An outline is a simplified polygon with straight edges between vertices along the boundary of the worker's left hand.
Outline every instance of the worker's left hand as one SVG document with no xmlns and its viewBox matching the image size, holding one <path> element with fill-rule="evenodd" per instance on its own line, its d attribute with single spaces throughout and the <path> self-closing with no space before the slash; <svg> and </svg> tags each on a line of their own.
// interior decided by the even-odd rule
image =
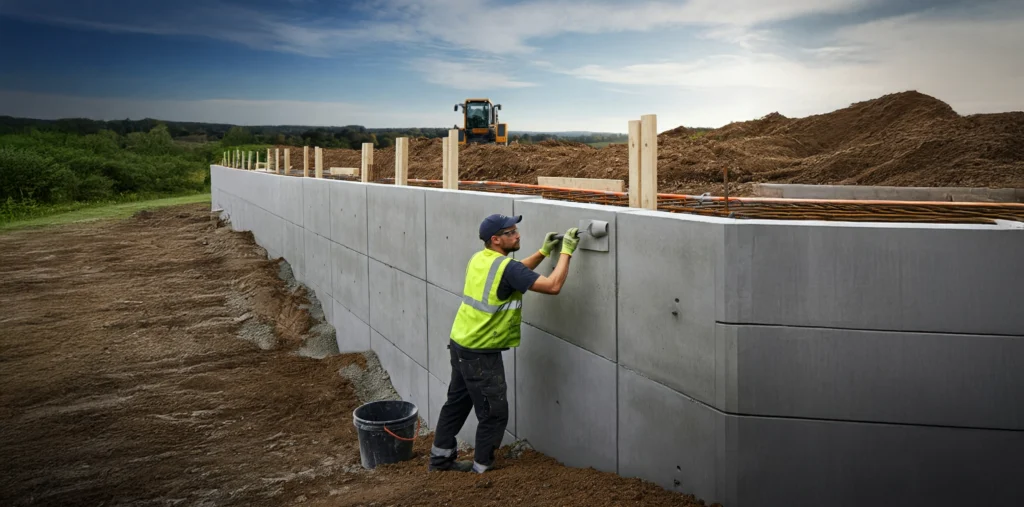
<svg viewBox="0 0 1024 507">
<path fill-rule="evenodd" d="M 560 240 L 555 237 L 559 233 L 555 232 L 548 232 L 545 237 L 542 247 L 541 246 L 540 251 L 544 257 L 548 257 L 553 249 L 557 247 Z"/>
</svg>

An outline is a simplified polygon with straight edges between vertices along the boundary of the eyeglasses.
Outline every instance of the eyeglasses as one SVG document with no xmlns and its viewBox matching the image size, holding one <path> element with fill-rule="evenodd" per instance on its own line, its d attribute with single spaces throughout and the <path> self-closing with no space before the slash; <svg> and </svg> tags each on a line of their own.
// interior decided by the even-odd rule
<svg viewBox="0 0 1024 507">
<path fill-rule="evenodd" d="M 497 233 L 496 235 L 500 236 L 503 235 L 510 235 L 508 236 L 518 235 L 519 233 L 518 229 L 512 229 L 510 230 L 509 230 Z"/>
</svg>

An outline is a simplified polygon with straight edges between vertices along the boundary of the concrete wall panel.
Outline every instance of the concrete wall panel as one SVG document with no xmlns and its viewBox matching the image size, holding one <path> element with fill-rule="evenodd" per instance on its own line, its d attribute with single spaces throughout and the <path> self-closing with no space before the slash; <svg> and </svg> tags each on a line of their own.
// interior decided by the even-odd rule
<svg viewBox="0 0 1024 507">
<path fill-rule="evenodd" d="M 522 344 L 516 351 L 517 436 L 528 440 L 535 449 L 573 467 L 593 467 L 599 470 L 613 472 L 617 471 L 616 426 L 616 366 L 612 362 L 524 323 Z"/>
<path fill-rule="evenodd" d="M 720 501 L 725 505 L 741 507 L 767 505 L 807 506 L 921 505 L 936 506 L 987 505 L 1013 506 L 1024 505 L 1024 462 L 1020 458 L 1024 450 L 1024 432 L 749 417 L 725 416 L 726 438 L 735 448 L 723 456 L 724 468 L 733 470 Z"/>
<path fill-rule="evenodd" d="M 343 353 L 350 352 L 359 352 L 371 350 L 370 328 L 368 324 L 360 319 L 337 301 L 332 300 L 334 309 L 332 325 L 336 328 L 336 337 L 339 351 Z"/>
<path fill-rule="evenodd" d="M 329 194 L 330 188 L 326 180 L 313 178 L 294 178 L 302 182 L 302 197 L 303 215 L 302 224 L 304 228 L 326 238 L 330 237 L 331 231 Z"/>
<path fill-rule="evenodd" d="M 382 366 L 388 373 L 394 389 L 403 400 L 414 403 L 417 407 L 421 418 L 426 422 L 429 412 L 429 401 L 428 372 L 388 340 L 375 331 L 371 329 L 371 348 L 377 354 Z"/>
<path fill-rule="evenodd" d="M 254 236 L 260 245 L 267 251 L 270 258 L 274 258 L 283 256 L 284 231 L 284 220 L 259 208 L 253 208 L 256 210 L 257 220 L 253 225 L 253 230 Z"/>
<path fill-rule="evenodd" d="M 728 359 L 726 379 L 727 404 L 720 409 L 738 413 L 793 417 L 1024 430 L 1024 371 L 1020 366 L 1020 358 L 1024 358 L 1024 337 L 907 333 L 770 326 L 741 326 L 719 325 L 719 340 L 733 343 L 734 356 Z"/>
<path fill-rule="evenodd" d="M 610 251 L 601 252 L 578 249 L 572 258 L 567 279 L 559 295 L 551 296 L 530 291 L 523 298 L 523 321 L 606 358 L 616 361 L 616 240 L 617 236 L 616 213 L 605 206 L 541 200 L 515 200 L 514 213 L 525 216 L 518 227 L 521 232 L 521 251 L 516 253 L 516 259 L 523 259 L 534 253 L 542 246 L 544 236 L 548 231 L 564 233 L 568 228 L 577 226 L 580 219 L 594 219 L 608 221 L 609 227 Z M 549 275 L 556 265 L 560 253 L 554 253 L 535 269 L 543 275 Z"/>
<path fill-rule="evenodd" d="M 402 271 L 385 265 L 373 259 L 369 259 L 370 321 L 371 327 L 393 343 L 425 369 L 427 364 L 427 309 L 426 304 L 427 283 Z"/>
<path fill-rule="evenodd" d="M 461 301 L 460 297 L 436 286 L 428 284 L 427 289 L 427 305 L 428 317 L 427 321 L 428 355 L 429 360 L 428 369 L 431 373 L 447 382 L 451 369 L 447 346 L 450 341 L 450 333 Z"/>
<path fill-rule="evenodd" d="M 419 188 L 388 185 L 368 185 L 367 189 L 368 247 L 369 256 L 387 265 L 397 268 L 422 280 L 426 280 L 425 205 L 425 191 Z"/>
<path fill-rule="evenodd" d="M 339 244 L 330 241 L 331 254 L 332 282 L 332 294 L 335 299 L 364 322 L 369 322 L 369 283 L 368 260 L 366 256 Z"/>
<path fill-rule="evenodd" d="M 234 185 L 225 185 L 226 174 L 229 174 L 219 165 L 211 165 L 210 170 L 211 192 L 211 211 L 219 208 L 223 209 L 223 205 L 221 203 L 221 189 L 228 188 L 234 188 Z"/>
<path fill-rule="evenodd" d="M 721 415 L 702 404 L 667 387 L 620 366 L 618 370 L 618 474 L 624 477 L 638 477 L 653 481 L 666 489 L 697 495 L 709 504 L 717 500 L 717 488 L 716 461 L 717 457 L 716 420 Z"/>
<path fill-rule="evenodd" d="M 365 255 L 367 254 L 367 241 L 366 186 L 361 184 L 342 181 L 326 180 L 329 190 L 330 210 L 329 217 L 331 226 L 330 239 L 335 242 Z"/>
<path fill-rule="evenodd" d="M 1019 262 L 1024 248 L 1024 231 L 971 226 L 894 224 L 876 225 L 863 224 L 771 223 L 757 222 L 730 226 L 726 235 L 725 322 L 862 329 L 977 334 L 1024 335 L 1024 313 L 1019 308 L 1024 293 L 1018 280 L 1024 279 L 1024 262 Z"/>
<path fill-rule="evenodd" d="M 299 226 L 287 221 L 283 221 L 283 232 L 284 236 L 283 251 L 283 255 L 291 267 L 294 277 L 299 281 L 304 283 L 307 279 L 306 270 L 305 237 L 306 231 Z"/>
<path fill-rule="evenodd" d="M 431 374 L 428 377 L 429 387 L 429 416 L 428 423 L 430 428 L 435 431 L 441 410 L 447 399 L 448 384 Z M 475 447 L 475 437 L 477 429 L 479 423 L 474 410 L 469 415 L 460 431 L 456 436 L 457 439 L 468 443 L 471 447 Z M 508 445 L 516 441 L 515 435 L 506 429 L 501 445 Z M 460 454 L 460 459 L 474 459 L 471 451 Z M 513 420 L 510 413 L 510 425 Z"/>
<path fill-rule="evenodd" d="M 723 230 L 723 224 L 688 216 L 653 213 L 623 213 L 618 215 L 619 233 L 618 246 L 620 253 L 618 265 L 618 345 L 619 363 L 701 401 L 713 403 L 715 395 L 715 327 L 716 271 L 720 265 Z"/>
<path fill-rule="evenodd" d="M 464 286 L 466 266 L 472 255 L 484 247 L 478 236 L 479 226 L 483 219 L 493 213 L 513 215 L 513 201 L 522 196 L 508 196 L 490 193 L 430 189 L 425 192 L 426 204 L 426 265 L 427 281 L 450 292 L 461 294 Z"/>
<path fill-rule="evenodd" d="M 331 249 L 329 240 L 310 231 L 304 229 L 305 267 L 305 273 L 307 281 L 307 285 L 313 285 L 325 290 L 329 293 L 329 288 L 331 285 Z"/>
<path fill-rule="evenodd" d="M 304 218 L 304 193 L 303 178 L 298 178 L 273 175 L 265 175 L 265 177 L 270 179 L 275 182 L 278 188 L 276 192 L 271 192 L 277 196 L 273 202 L 279 216 L 298 225 L 305 227 Z"/>
<path fill-rule="evenodd" d="M 247 202 L 226 191 L 220 191 L 221 202 L 224 209 L 230 222 L 231 230 L 240 232 L 249 230 L 246 226 L 249 220 L 247 209 Z M 225 214 L 221 214 L 222 219 Z"/>
</svg>

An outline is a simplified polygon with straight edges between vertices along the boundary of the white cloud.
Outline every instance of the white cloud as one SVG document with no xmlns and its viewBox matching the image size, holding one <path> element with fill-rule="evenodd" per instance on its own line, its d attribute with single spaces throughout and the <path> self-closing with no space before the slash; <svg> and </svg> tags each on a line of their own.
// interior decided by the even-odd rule
<svg viewBox="0 0 1024 507">
<path fill-rule="evenodd" d="M 181 34 L 225 39 L 252 47 L 315 56 L 327 56 L 381 42 L 437 44 L 450 48 L 495 54 L 521 53 L 533 51 L 530 41 L 562 34 L 643 31 L 676 26 L 709 27 L 726 34 L 730 27 L 746 27 L 813 14 L 853 11 L 880 0 L 691 0 L 683 2 L 621 0 L 535 0 L 510 5 L 499 0 L 377 0 L 363 5 L 362 11 L 371 15 L 372 19 L 354 24 L 352 20 L 311 18 L 307 15 L 293 19 L 221 2 L 211 2 L 185 8 L 177 4 L 156 5 L 151 2 L 117 1 L 107 9 L 95 9 L 89 4 L 56 0 L 5 0 L 0 6 L 0 14 L 48 23 L 78 26 L 101 30 L 159 34 Z"/>
<path fill-rule="evenodd" d="M 446 86 L 450 88 L 468 90 L 487 90 L 503 88 L 519 88 L 535 86 L 534 83 L 516 80 L 504 74 L 490 69 L 498 66 L 492 61 L 473 60 L 459 62 L 428 58 L 412 61 L 412 67 L 424 75 L 426 81 L 435 84 Z"/>
<path fill-rule="evenodd" d="M 913 88 L 946 101 L 963 114 L 1024 109 L 1024 58 L 1020 58 L 1020 48 L 1024 48 L 1024 11 L 1018 10 L 985 17 L 951 19 L 924 15 L 906 16 L 856 25 L 840 30 L 830 45 L 799 52 L 794 56 L 746 51 L 741 54 L 710 56 L 693 60 L 643 63 L 616 67 L 594 64 L 580 66 L 565 72 L 582 79 L 644 89 L 649 86 L 672 87 L 681 92 L 708 96 L 715 90 L 731 89 L 734 97 L 747 93 L 766 109 L 750 118 L 775 110 L 791 115 L 822 113 L 854 102 Z M 722 115 L 719 120 L 705 125 L 717 126 L 733 119 Z M 650 93 L 672 95 L 672 91 L 663 90 Z"/>
</svg>

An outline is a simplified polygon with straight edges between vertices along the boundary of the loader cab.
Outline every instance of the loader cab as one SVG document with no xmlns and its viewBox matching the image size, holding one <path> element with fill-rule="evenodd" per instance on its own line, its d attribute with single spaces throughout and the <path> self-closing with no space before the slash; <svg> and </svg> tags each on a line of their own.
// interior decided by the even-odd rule
<svg viewBox="0 0 1024 507">
<path fill-rule="evenodd" d="M 459 131 L 459 144 L 474 143 L 492 143 L 507 144 L 508 133 L 507 124 L 499 123 L 498 112 L 501 108 L 501 104 L 492 104 L 489 99 L 468 99 L 463 103 L 455 105 L 453 109 L 457 112 L 461 106 L 463 112 L 463 127 L 455 126 Z"/>
</svg>

